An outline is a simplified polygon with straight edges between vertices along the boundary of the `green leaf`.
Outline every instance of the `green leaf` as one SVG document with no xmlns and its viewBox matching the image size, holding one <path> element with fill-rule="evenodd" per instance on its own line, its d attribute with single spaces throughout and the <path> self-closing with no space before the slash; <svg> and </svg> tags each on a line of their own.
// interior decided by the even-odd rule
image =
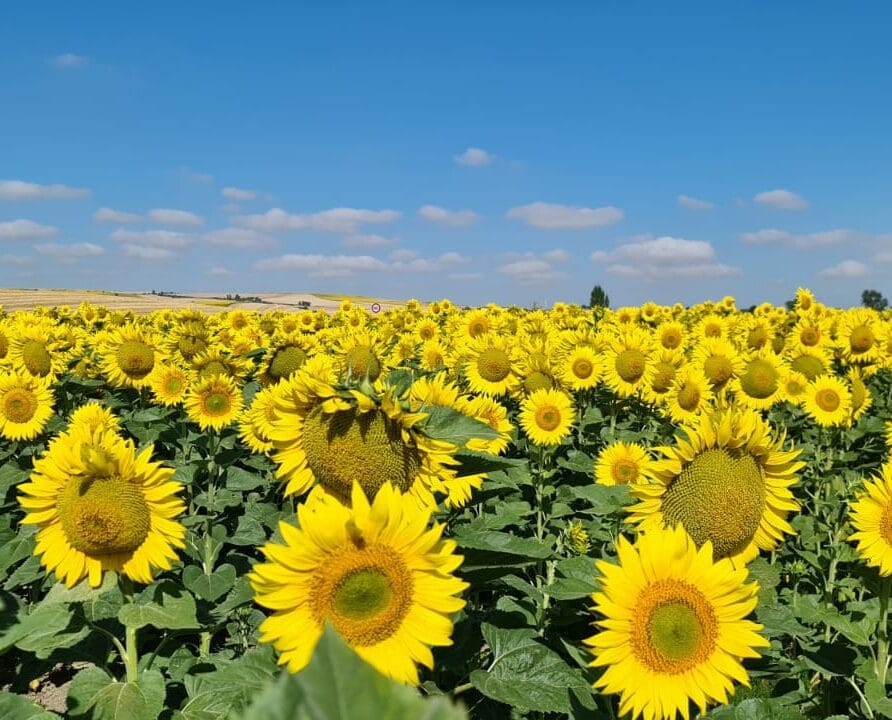
<svg viewBox="0 0 892 720">
<path fill-rule="evenodd" d="M 35 525 L 21 525 L 18 530 L 17 535 L 0 547 L 0 577 L 5 576 L 7 569 L 33 553 L 35 546 L 35 536 L 37 529 Z"/>
<path fill-rule="evenodd" d="M 485 474 L 519 466 L 527 466 L 527 459 L 514 459 L 486 453 L 465 450 L 452 456 L 460 463 L 457 468 L 457 476 L 462 477 L 470 475 Z"/>
<path fill-rule="evenodd" d="M 597 588 L 595 577 L 595 568 L 594 559 L 585 556 L 563 560 L 557 563 L 556 570 L 558 576 L 549 589 L 549 595 L 558 600 L 572 600 L 590 596 Z"/>
<path fill-rule="evenodd" d="M 438 406 L 422 406 L 419 411 L 429 414 L 427 418 L 419 423 L 415 427 L 429 437 L 454 444 L 460 448 L 465 446 L 467 442 L 474 438 L 493 439 L 498 437 L 498 432 L 487 423 L 468 416 L 450 407 Z"/>
<path fill-rule="evenodd" d="M 73 718 L 84 717 L 93 720 L 156 720 L 163 709 L 166 691 L 163 676 L 158 670 L 151 670 L 141 673 L 136 682 L 119 682 L 112 678 L 102 669 L 94 667 L 82 671 L 75 676 L 69 689 L 68 698 L 69 716 Z"/>
<path fill-rule="evenodd" d="M 202 569 L 194 565 L 187 566 L 183 572 L 183 582 L 186 588 L 202 599 L 212 602 L 216 600 L 231 589 L 236 579 L 236 569 L 230 564 L 223 564 L 215 569 L 211 575 L 206 575 Z"/>
<path fill-rule="evenodd" d="M 561 656 L 541 643 L 532 629 L 503 629 L 484 622 L 481 629 L 492 652 L 493 659 L 488 670 L 473 670 L 470 675 L 471 682 L 483 695 L 523 711 L 557 712 L 569 714 L 573 712 L 577 698 L 591 698 L 591 690 L 588 682 L 580 669 L 570 667 Z"/>
<path fill-rule="evenodd" d="M 250 491 L 267 485 L 267 479 L 262 472 L 255 471 L 251 471 L 235 466 L 231 466 L 226 469 L 226 487 L 231 490 L 240 491 Z"/>
<path fill-rule="evenodd" d="M 782 705 L 777 700 L 761 698 L 751 698 L 742 701 L 739 705 L 716 708 L 709 715 L 710 720 L 804 720 L 804 716 L 796 709 Z"/>
<path fill-rule="evenodd" d="M 381 720 L 463 720 L 468 715 L 444 696 L 424 698 L 415 690 L 385 677 L 357 656 L 332 629 L 328 628 L 319 641 L 309 665 L 297 675 L 283 674 L 276 683 L 270 685 L 241 716 L 241 720 Z"/>
<path fill-rule="evenodd" d="M 180 717 L 186 720 L 212 720 L 231 717 L 247 705 L 273 677 L 276 671 L 276 663 L 271 651 L 267 646 L 260 650 L 248 651 L 245 655 L 214 672 L 197 675 L 187 675 L 184 679 L 189 698 L 180 710 Z"/>
<path fill-rule="evenodd" d="M 892 718 L 892 700 L 888 697 L 885 687 L 876 679 L 871 679 L 866 682 L 864 689 L 864 693 L 871 708 L 874 712 L 888 718 Z"/>
<path fill-rule="evenodd" d="M 0 691 L 0 716 L 5 720 L 58 720 L 60 716 L 52 712 L 46 710 L 42 707 L 34 703 L 27 698 L 4 691 Z"/>
<path fill-rule="evenodd" d="M 266 533 L 261 523 L 255 517 L 246 514 L 240 517 L 235 533 L 229 538 L 229 542 L 235 545 L 244 546 L 255 546 L 264 544 L 267 539 Z"/>
<path fill-rule="evenodd" d="M 457 528 L 454 538 L 461 547 L 523 556 L 536 559 L 545 559 L 551 557 L 552 551 L 549 545 L 532 538 L 526 538 L 503 532 L 481 530 L 468 532 Z"/>
<path fill-rule="evenodd" d="M 72 588 L 68 588 L 62 583 L 55 583 L 43 600 L 44 604 L 54 603 L 73 604 L 80 605 L 87 620 L 91 622 L 115 617 L 123 604 L 123 597 L 118 584 L 117 574 L 108 572 L 103 575 L 103 580 L 100 586 L 96 588 L 91 587 L 87 579 L 85 579 Z"/>
<path fill-rule="evenodd" d="M 39 643 L 47 637 L 52 638 L 66 629 L 71 621 L 72 613 L 67 606 L 59 604 L 39 604 L 29 613 L 26 608 L 21 608 L 18 612 L 14 623 L 0 631 L 0 655 L 13 646 L 31 643 Z"/>
<path fill-rule="evenodd" d="M 132 603 L 123 606 L 118 614 L 119 621 L 127 627 L 139 628 L 150 625 L 160 629 L 196 629 L 200 627 L 196 617 L 196 606 L 193 596 L 170 581 L 165 581 L 151 588 L 149 599 L 141 597 Z"/>
</svg>

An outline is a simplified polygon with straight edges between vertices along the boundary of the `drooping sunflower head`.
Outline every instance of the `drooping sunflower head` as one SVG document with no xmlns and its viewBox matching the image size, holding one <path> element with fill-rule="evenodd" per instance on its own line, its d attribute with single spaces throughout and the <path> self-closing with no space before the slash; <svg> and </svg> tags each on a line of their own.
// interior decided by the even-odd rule
<svg viewBox="0 0 892 720">
<path fill-rule="evenodd" d="M 43 565 L 71 587 L 87 576 L 92 587 L 100 585 L 104 571 L 115 571 L 143 583 L 150 583 L 156 569 L 169 569 L 176 556 L 175 548 L 184 548 L 185 528 L 174 520 L 186 507 L 177 494 L 182 486 L 170 480 L 174 471 L 150 460 L 152 447 L 137 455 L 133 442 L 120 438 L 112 431 L 89 432 L 85 426 L 71 426 L 67 432 L 57 438 L 43 457 L 35 461 L 31 480 L 20 487 L 19 502 L 28 513 L 22 523 L 39 525 L 36 552 Z"/>
<path fill-rule="evenodd" d="M 215 375 L 203 380 L 196 380 L 188 390 L 185 401 L 185 407 L 190 420 L 197 423 L 203 430 L 210 428 L 218 430 L 234 422 L 244 406 L 241 389 L 232 378 L 222 375 Z"/>
<path fill-rule="evenodd" d="M 597 483 L 608 486 L 650 482 L 653 477 L 654 461 L 644 447 L 637 443 L 632 443 L 617 441 L 603 449 L 594 464 L 594 476 Z"/>
<path fill-rule="evenodd" d="M 772 550 L 785 534 L 792 534 L 793 530 L 786 520 L 787 515 L 800 507 L 788 488 L 797 481 L 796 472 L 805 464 L 797 460 L 799 450 L 787 451 L 782 450 L 783 436 L 775 439 L 769 426 L 755 411 L 732 408 L 704 415 L 682 428 L 674 446 L 658 448 L 663 457 L 654 468 L 655 483 L 631 485 L 632 494 L 641 501 L 629 509 L 631 522 L 638 523 L 643 531 L 655 526 L 682 526 L 698 545 L 710 542 L 717 557 L 732 557 L 736 561 L 747 562 L 762 550 Z"/>
<path fill-rule="evenodd" d="M 10 440 L 29 440 L 35 438 L 42 432 L 53 412 L 54 401 L 48 381 L 22 373 L 3 373 L 0 377 L 0 437 Z"/>
<path fill-rule="evenodd" d="M 314 492 L 298 509 L 300 529 L 280 522 L 284 545 L 267 544 L 263 550 L 268 562 L 255 565 L 249 576 L 258 603 L 275 611 L 261 625 L 261 641 L 274 644 L 291 673 L 300 671 L 308 664 L 326 622 L 331 624 L 351 648 L 379 671 L 405 684 L 419 684 L 417 664 L 434 668 L 430 647 L 451 645 L 452 615 L 466 604 L 458 596 L 468 585 L 453 575 L 463 558 L 454 554 L 456 541 L 441 539 L 443 525 L 428 527 L 430 510 L 420 508 L 413 499 L 384 484 L 371 503 L 358 485 L 353 485 L 349 507 L 324 493 Z"/>
<path fill-rule="evenodd" d="M 285 483 L 285 494 L 302 495 L 317 484 L 343 501 L 348 501 L 354 482 L 358 482 L 371 499 L 387 481 L 402 492 L 412 492 L 422 503 L 435 504 L 433 490 L 444 491 L 444 480 L 455 476 L 449 467 L 456 449 L 454 445 L 429 441 L 419 428 L 426 416 L 424 411 L 413 412 L 408 397 L 396 395 L 393 389 L 379 385 L 374 388 L 339 384 L 332 371 L 332 363 L 318 355 L 291 378 L 275 386 L 276 417 L 266 429 L 266 435 L 274 446 L 273 460 L 280 465 L 277 474 Z"/>
</svg>

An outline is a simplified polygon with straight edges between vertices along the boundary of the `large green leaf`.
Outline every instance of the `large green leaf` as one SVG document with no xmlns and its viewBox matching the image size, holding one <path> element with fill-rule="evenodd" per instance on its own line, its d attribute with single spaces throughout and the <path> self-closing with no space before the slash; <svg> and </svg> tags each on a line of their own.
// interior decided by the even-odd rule
<svg viewBox="0 0 892 720">
<path fill-rule="evenodd" d="M 276 671 L 276 664 L 271 651 L 267 646 L 259 650 L 250 651 L 238 659 L 213 672 L 194 675 L 187 675 L 184 681 L 189 697 L 180 710 L 178 717 L 189 720 L 214 720 L 231 717 L 236 714 L 250 702 L 266 685 L 273 677 Z"/>
<path fill-rule="evenodd" d="M 163 709 L 166 691 L 162 674 L 156 670 L 143 671 L 135 682 L 120 682 L 112 678 L 102 669 L 94 667 L 83 670 L 75 676 L 69 689 L 68 698 L 69 717 L 74 718 L 84 717 L 93 720 L 156 720 Z"/>
<path fill-rule="evenodd" d="M 468 532 L 457 529 L 454 537 L 460 547 L 523 556 L 528 558 L 541 559 L 549 558 L 552 553 L 550 546 L 533 538 L 520 537 L 514 534 L 505 532 L 477 530 Z"/>
<path fill-rule="evenodd" d="M 468 716 L 444 697 L 424 698 L 415 690 L 385 677 L 365 662 L 348 647 L 332 629 L 328 628 L 318 643 L 310 663 L 302 672 L 293 676 L 285 674 L 267 688 L 241 716 L 241 720 L 385 720 L 462 720 Z"/>
<path fill-rule="evenodd" d="M 190 593 L 171 582 L 163 582 L 151 589 L 147 598 L 145 593 L 134 602 L 124 605 L 118 613 L 118 620 L 127 627 L 139 628 L 150 625 L 160 629 L 196 629 L 200 627 L 196 615 L 196 605 L 194 599 Z"/>
<path fill-rule="evenodd" d="M 52 643 L 52 638 L 66 629 L 71 621 L 73 612 L 66 606 L 61 604 L 41 604 L 34 607 L 30 613 L 24 608 L 19 609 L 10 625 L 0 630 L 0 655 L 13 646 L 21 646 L 29 649 L 35 645 L 42 646 L 48 639 Z M 12 608 L 5 608 L 4 615 L 11 615 Z"/>
<path fill-rule="evenodd" d="M 454 444 L 460 448 L 465 446 L 467 442 L 474 438 L 493 439 L 498 437 L 498 432 L 487 423 L 465 415 L 452 408 L 444 406 L 424 406 L 420 411 L 428 414 L 427 418 L 416 425 L 417 429 L 429 437 Z"/>
<path fill-rule="evenodd" d="M 503 629 L 484 622 L 481 629 L 493 655 L 489 668 L 471 671 L 470 681 L 483 695 L 521 710 L 530 711 L 572 713 L 576 705 L 582 702 L 589 706 L 593 705 L 591 689 L 581 670 L 570 666 L 556 652 L 545 646 L 531 629 Z"/>
<path fill-rule="evenodd" d="M 4 691 L 0 691 L 0 717 L 4 720 L 57 720 L 61 717 L 54 713 L 48 711 L 31 701 L 27 698 Z"/>
</svg>

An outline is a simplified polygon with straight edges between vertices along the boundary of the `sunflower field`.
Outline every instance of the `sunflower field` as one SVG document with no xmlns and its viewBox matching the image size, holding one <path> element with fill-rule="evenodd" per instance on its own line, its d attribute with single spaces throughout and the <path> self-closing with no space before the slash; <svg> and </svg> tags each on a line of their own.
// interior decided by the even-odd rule
<svg viewBox="0 0 892 720">
<path fill-rule="evenodd" d="M 892 718 L 889 615 L 892 559 L 892 313 L 826 307 L 802 288 L 789 309 L 766 304 L 740 311 L 731 297 L 693 307 L 646 305 L 615 310 L 557 304 L 548 311 L 496 306 L 464 310 L 445 300 L 371 313 L 345 299 L 337 312 L 163 311 L 142 315 L 85 304 L 0 314 L 0 719 L 39 720 L 62 717 L 101 720 L 411 720 L 607 718 L 754 720 Z"/>
</svg>

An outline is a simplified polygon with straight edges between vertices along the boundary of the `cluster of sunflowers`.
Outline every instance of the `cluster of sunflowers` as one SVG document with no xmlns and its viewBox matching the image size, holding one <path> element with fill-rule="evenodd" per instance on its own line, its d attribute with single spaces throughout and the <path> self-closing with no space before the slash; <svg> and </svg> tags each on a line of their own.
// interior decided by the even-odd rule
<svg viewBox="0 0 892 720">
<path fill-rule="evenodd" d="M 619 713 L 667 719 L 729 700 L 736 683 L 749 683 L 742 662 L 769 645 L 750 616 L 757 605 L 758 584 L 748 580 L 747 564 L 794 533 L 789 518 L 801 508 L 792 490 L 805 463 L 768 418 L 780 406 L 827 432 L 857 423 L 871 407 L 870 378 L 892 366 L 892 318 L 869 309 L 829 309 L 801 289 L 791 310 L 765 305 L 739 312 L 732 298 L 691 308 L 652 305 L 614 310 L 557 304 L 549 311 L 497 307 L 461 311 L 447 300 L 372 315 L 345 300 L 338 312 L 157 312 L 144 317 L 85 304 L 14 314 L 0 318 L 0 437 L 14 443 L 40 442 L 59 402 L 53 391 L 65 377 L 126 391 L 143 403 L 179 409 L 206 433 L 234 432 L 245 451 L 270 457 L 284 498 L 298 501 L 294 521 L 279 523 L 280 542 L 269 542 L 248 576 L 258 604 L 272 612 L 260 626 L 260 640 L 276 646 L 282 664 L 295 673 L 306 667 L 327 622 L 368 662 L 397 681 L 419 684 L 418 665 L 434 668 L 432 648 L 450 645 L 455 615 L 465 607 L 462 559 L 443 519 L 472 506 L 487 488 L 487 466 L 506 456 L 528 460 L 530 473 L 583 439 L 594 400 L 613 411 L 597 427 L 602 446 L 589 474 L 598 485 L 628 485 L 627 523 L 637 532 L 634 544 L 620 534 L 610 546 L 593 547 L 582 524 L 570 522 L 565 539 L 576 554 L 591 554 L 597 633 L 584 641 L 601 672 L 593 683 L 602 693 L 620 693 Z M 112 411 L 94 400 L 71 412 L 34 462 L 30 481 L 17 488 L 25 523 L 38 526 L 36 550 L 44 567 L 70 588 L 83 580 L 98 588 L 106 571 L 146 584 L 173 566 L 184 543 L 182 486 L 154 455 L 151 445 L 138 452 Z M 884 576 L 892 576 L 892 467 L 886 465 L 849 511 L 860 554 Z M 673 442 L 654 448 L 613 438 L 616 417 L 633 404 L 649 411 Z"/>
</svg>

